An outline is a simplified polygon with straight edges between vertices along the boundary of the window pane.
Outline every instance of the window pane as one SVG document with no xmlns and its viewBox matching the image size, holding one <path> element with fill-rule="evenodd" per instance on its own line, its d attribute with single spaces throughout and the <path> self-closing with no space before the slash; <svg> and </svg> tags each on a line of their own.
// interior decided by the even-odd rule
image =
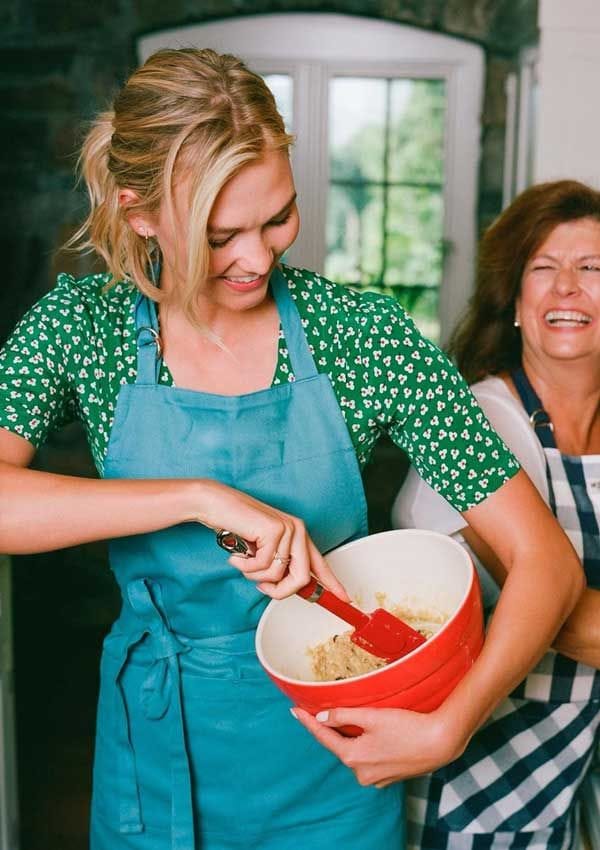
<svg viewBox="0 0 600 850">
<path fill-rule="evenodd" d="M 395 284 L 437 286 L 441 284 L 442 270 L 442 218 L 443 208 L 441 191 L 425 188 L 401 187 L 393 186 L 388 191 L 388 207 L 386 249 L 386 262 L 384 282 L 389 285 Z"/>
<path fill-rule="evenodd" d="M 443 268 L 443 205 L 445 92 L 443 80 L 365 78 L 347 77 L 330 80 L 330 129 L 329 156 L 330 182 L 328 206 L 326 275 L 336 281 L 379 291 L 396 297 L 415 317 L 423 329 L 434 338 L 439 337 L 438 294 Z"/>
<path fill-rule="evenodd" d="M 334 185 L 330 191 L 327 227 L 327 251 L 325 274 L 329 279 L 360 286 L 378 282 L 381 278 L 383 257 L 383 188 L 367 184 L 361 184 L 356 186 Z"/>
<path fill-rule="evenodd" d="M 286 130 L 291 133 L 293 130 L 293 80 L 291 76 L 282 74 L 264 74 L 263 78 L 273 94 L 279 111 L 284 119 Z"/>
<path fill-rule="evenodd" d="M 398 181 L 435 183 L 441 184 L 443 179 L 444 130 L 445 114 L 445 86 L 443 80 L 404 80 L 398 79 L 391 82 L 391 97 L 389 175 L 391 180 Z"/>
<path fill-rule="evenodd" d="M 330 122 L 329 131 L 330 167 L 332 178 L 339 180 L 382 180 L 384 175 L 385 129 L 387 84 L 385 80 L 366 78 L 334 78 L 330 83 Z"/>
</svg>

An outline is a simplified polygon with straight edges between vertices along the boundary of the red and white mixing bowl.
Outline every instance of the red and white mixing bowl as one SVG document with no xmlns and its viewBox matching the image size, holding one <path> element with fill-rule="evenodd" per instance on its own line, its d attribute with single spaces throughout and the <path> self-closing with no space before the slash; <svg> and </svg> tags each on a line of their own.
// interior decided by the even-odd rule
<svg viewBox="0 0 600 850">
<path fill-rule="evenodd" d="M 482 607 L 478 577 L 469 555 L 461 545 L 445 535 L 423 530 L 394 530 L 365 537 L 342 546 L 326 555 L 327 560 L 353 600 L 367 613 L 380 606 L 381 594 L 385 595 L 386 606 L 403 605 L 413 610 L 428 609 L 445 613 L 448 619 L 430 639 L 406 656 L 382 668 L 350 679 L 322 682 L 314 681 L 308 649 L 351 627 L 326 610 L 297 596 L 271 601 L 261 617 L 256 636 L 256 648 L 259 660 L 275 684 L 297 705 L 314 714 L 321 710 L 337 707 L 398 707 L 427 713 L 438 707 L 470 668 L 481 649 L 484 637 Z"/>
</svg>

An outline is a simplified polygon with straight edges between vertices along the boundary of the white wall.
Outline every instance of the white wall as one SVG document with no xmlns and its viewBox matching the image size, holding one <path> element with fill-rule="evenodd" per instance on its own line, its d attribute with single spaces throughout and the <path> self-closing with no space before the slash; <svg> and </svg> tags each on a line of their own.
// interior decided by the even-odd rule
<svg viewBox="0 0 600 850">
<path fill-rule="evenodd" d="M 572 177 L 600 188 L 600 0 L 540 0 L 538 19 L 541 33 L 538 72 L 539 96 L 534 167 L 534 181 Z"/>
</svg>

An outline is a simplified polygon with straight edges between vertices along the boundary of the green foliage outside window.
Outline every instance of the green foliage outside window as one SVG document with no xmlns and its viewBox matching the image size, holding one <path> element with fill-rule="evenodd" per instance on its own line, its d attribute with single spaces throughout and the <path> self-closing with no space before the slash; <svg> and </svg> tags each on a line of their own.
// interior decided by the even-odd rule
<svg viewBox="0 0 600 850">
<path fill-rule="evenodd" d="M 435 337 L 439 334 L 438 295 L 443 269 L 443 203 L 445 88 L 442 80 L 423 80 L 351 78 L 336 78 L 331 83 L 330 188 L 328 209 L 326 274 L 330 279 L 394 296 L 410 311 L 428 335 Z M 353 99 L 356 112 L 352 124 L 336 134 L 335 120 L 344 120 L 344 108 Z M 364 103 L 364 119 L 357 105 Z"/>
</svg>

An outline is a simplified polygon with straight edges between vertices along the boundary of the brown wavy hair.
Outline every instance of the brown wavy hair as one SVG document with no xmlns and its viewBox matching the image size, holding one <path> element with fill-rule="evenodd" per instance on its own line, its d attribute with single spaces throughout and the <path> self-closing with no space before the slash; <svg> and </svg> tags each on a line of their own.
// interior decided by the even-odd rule
<svg viewBox="0 0 600 850">
<path fill-rule="evenodd" d="M 272 94 L 262 78 L 248 69 L 238 58 L 208 49 L 160 49 L 132 74 L 114 100 L 113 108 L 98 115 L 84 141 L 78 165 L 89 194 L 90 212 L 67 246 L 96 251 L 105 261 L 114 283 L 129 278 L 142 292 L 158 302 L 165 297 L 151 279 L 150 260 L 155 247 L 129 227 L 127 216 L 132 213 L 156 213 L 163 204 L 174 222 L 175 218 L 173 199 L 174 184 L 182 175 L 191 177 L 188 206 L 186 267 L 179 270 L 175 297 L 194 324 L 200 324 L 196 311 L 197 283 L 206 277 L 210 259 L 207 235 L 208 218 L 217 195 L 226 182 L 246 164 L 259 159 L 268 150 L 287 150 L 293 138 L 287 133 Z M 119 203 L 119 189 L 132 189 L 140 200 L 124 209 Z"/>
<path fill-rule="evenodd" d="M 563 180 L 535 185 L 521 193 L 485 232 L 480 243 L 475 290 L 465 314 L 453 332 L 448 348 L 458 367 L 470 384 L 487 376 L 511 370 L 520 364 L 522 351 L 520 331 L 514 325 L 516 300 L 519 294 L 524 270 L 528 261 L 554 228 L 563 223 L 584 218 L 593 218 L 600 221 L 600 193 L 582 183 L 572 180 Z"/>
</svg>

